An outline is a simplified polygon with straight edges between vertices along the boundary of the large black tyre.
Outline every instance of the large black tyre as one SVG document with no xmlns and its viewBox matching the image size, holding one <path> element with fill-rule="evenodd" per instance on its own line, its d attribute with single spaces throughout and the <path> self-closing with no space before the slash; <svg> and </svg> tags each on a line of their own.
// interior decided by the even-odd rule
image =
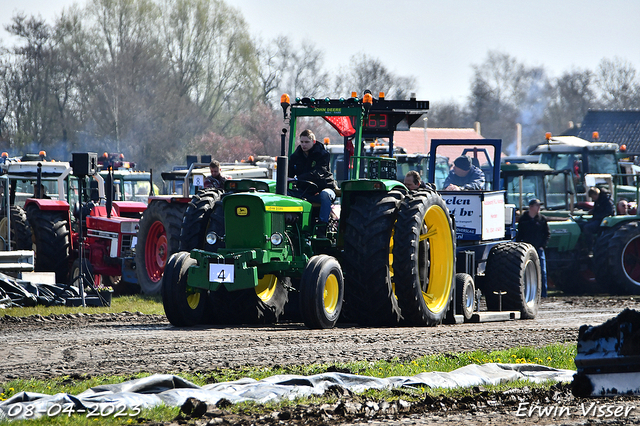
<svg viewBox="0 0 640 426">
<path fill-rule="evenodd" d="M 475 286 L 472 277 L 465 273 L 458 273 L 455 275 L 456 287 L 456 311 L 464 317 L 465 322 L 470 321 L 476 308 L 475 291 Z"/>
<path fill-rule="evenodd" d="M 366 326 L 395 325 L 400 321 L 401 313 L 392 286 L 391 252 L 393 241 L 392 236 L 393 226 L 403 194 L 397 191 L 387 193 L 366 193 L 356 196 L 346 220 L 344 242 L 345 242 L 343 267 L 345 279 L 344 308 L 347 312 L 349 320 Z"/>
<path fill-rule="evenodd" d="M 609 241 L 608 252 L 608 256 L 603 259 L 599 259 L 600 262 L 605 262 L 609 264 L 611 269 L 611 274 L 608 280 L 614 287 L 610 288 L 609 292 L 619 292 L 625 294 L 640 294 L 640 221 L 632 221 L 623 224 L 614 232 Z"/>
<path fill-rule="evenodd" d="M 10 211 L 11 241 L 10 244 L 11 250 L 32 250 L 32 233 L 27 218 L 25 210 L 18 206 L 11 206 Z M 5 217 L 0 220 L 0 235 L 6 239 L 7 233 L 7 218 Z M 5 249 L 1 246 L 0 251 Z"/>
<path fill-rule="evenodd" d="M 610 261 L 610 255 L 611 251 L 610 244 L 615 233 L 619 227 L 614 228 L 605 228 L 602 232 L 596 239 L 593 249 L 593 257 L 592 268 L 595 276 L 597 288 L 597 293 L 608 292 L 606 293 L 614 294 L 622 290 L 616 283 L 612 281 L 613 271 L 613 266 Z"/>
<path fill-rule="evenodd" d="M 341 311 L 344 292 L 344 280 L 340 265 L 336 259 L 327 255 L 318 255 L 311 258 L 304 271 L 300 285 L 300 309 L 305 325 L 313 329 L 324 329 L 333 328 L 338 320 Z"/>
<path fill-rule="evenodd" d="M 138 239 L 136 247 L 135 259 L 136 263 L 136 274 L 142 293 L 152 295 L 161 293 L 162 277 L 166 263 L 172 254 L 178 251 L 183 214 L 186 208 L 186 203 L 173 203 L 160 200 L 151 202 L 145 211 L 139 223 Z"/>
<path fill-rule="evenodd" d="M 484 293 L 488 310 L 495 311 L 499 310 L 500 304 L 499 295 L 493 292 L 506 292 L 502 297 L 502 310 L 513 311 L 520 311 L 522 319 L 533 319 L 537 314 L 540 302 L 541 292 L 541 275 L 538 254 L 534 247 L 527 243 L 507 242 L 494 246 L 490 251 L 485 271 L 486 277 L 485 283 L 486 289 Z"/>
<path fill-rule="evenodd" d="M 183 216 L 179 242 L 179 251 L 189 251 L 196 248 L 200 249 L 204 249 L 206 231 L 208 226 L 209 218 L 214 208 L 215 203 L 220 199 L 220 195 L 217 189 L 209 188 L 200 191 L 193 196 L 186 209 Z"/>
<path fill-rule="evenodd" d="M 442 323 L 449 308 L 454 283 L 455 265 L 455 245 L 456 241 L 452 223 L 446 204 L 440 195 L 434 191 L 423 191 L 406 196 L 402 202 L 395 227 L 393 257 L 393 263 L 395 290 L 403 316 L 411 324 L 423 326 L 434 326 Z"/>
<path fill-rule="evenodd" d="M 27 217 L 32 229 L 34 239 L 35 265 L 35 271 L 55 272 L 56 283 L 67 283 L 70 259 L 70 237 L 69 224 L 67 218 L 68 213 L 59 211 L 43 211 L 39 209 L 37 205 L 28 205 L 27 212 Z"/>
<path fill-rule="evenodd" d="M 172 255 L 167 263 L 163 277 L 161 291 L 163 304 L 167 318 L 172 325 L 180 327 L 187 327 L 200 324 L 203 318 L 206 307 L 207 291 L 203 290 L 189 288 L 187 284 L 188 271 L 189 267 L 196 264 L 196 260 L 191 258 L 188 252 L 179 252 Z"/>
</svg>

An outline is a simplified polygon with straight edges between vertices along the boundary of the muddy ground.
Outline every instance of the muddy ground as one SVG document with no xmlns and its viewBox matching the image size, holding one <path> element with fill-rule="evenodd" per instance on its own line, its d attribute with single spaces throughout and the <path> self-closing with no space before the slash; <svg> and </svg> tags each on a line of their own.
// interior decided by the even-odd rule
<svg viewBox="0 0 640 426">
<path fill-rule="evenodd" d="M 309 330 L 300 324 L 286 324 L 244 327 L 201 327 L 189 329 L 171 327 L 164 316 L 131 313 L 19 318 L 0 316 L 0 345 L 3 361 L 0 365 L 0 382 L 18 378 L 45 378 L 63 375 L 129 374 L 143 371 L 153 373 L 204 372 L 215 369 L 248 365 L 286 365 L 400 358 L 407 361 L 428 354 L 484 349 L 490 350 L 524 346 L 540 346 L 557 342 L 576 342 L 579 327 L 584 324 L 599 324 L 621 312 L 625 307 L 640 310 L 640 297 L 553 297 L 544 300 L 537 318 L 533 320 L 472 324 L 444 325 L 434 328 L 362 328 L 343 324 L 332 330 Z M 565 386 L 543 395 L 534 393 L 495 395 L 478 390 L 471 401 L 427 401 L 407 406 L 398 403 L 387 406 L 381 401 L 365 401 L 346 393 L 337 405 L 326 407 L 302 407 L 293 411 L 262 416 L 236 416 L 211 407 L 203 418 L 189 422 L 195 424 L 254 424 L 271 423 L 330 424 L 342 423 L 395 424 L 485 424 L 489 423 L 586 424 L 640 424 L 640 399 L 604 400 L 597 403 L 636 406 L 625 417 L 583 413 L 593 401 L 576 400 Z M 555 415 L 514 416 L 520 403 L 537 403 L 552 407 L 575 407 Z"/>
</svg>

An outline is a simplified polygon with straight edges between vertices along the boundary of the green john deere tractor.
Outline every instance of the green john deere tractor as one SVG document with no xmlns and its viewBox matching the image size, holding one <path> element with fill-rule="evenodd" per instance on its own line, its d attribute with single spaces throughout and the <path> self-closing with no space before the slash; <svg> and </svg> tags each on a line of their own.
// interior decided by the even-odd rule
<svg viewBox="0 0 640 426">
<path fill-rule="evenodd" d="M 403 319 L 409 324 L 433 326 L 441 323 L 449 309 L 455 277 L 455 235 L 447 206 L 435 189 L 411 193 L 396 178 L 396 159 L 362 156 L 363 138 L 390 135 L 400 127 L 407 128 L 428 110 L 427 101 L 374 99 L 369 92 L 363 98 L 333 99 L 297 98 L 293 104 L 286 94 L 281 99 L 285 123 L 281 136 L 281 155 L 277 161 L 277 182 L 256 180 L 229 181 L 220 200 L 203 192 L 192 199 L 193 209 L 202 213 L 185 216 L 182 226 L 181 250 L 170 257 L 165 270 L 161 290 L 166 315 L 174 326 L 189 326 L 205 322 L 240 323 L 277 321 L 288 307 L 296 306 L 305 324 L 311 328 L 332 328 L 343 312 L 352 321 L 364 325 L 395 325 Z M 350 178 L 342 182 L 326 235 L 316 232 L 319 206 L 304 199 L 304 186 L 302 198 L 287 196 L 292 184 L 287 182 L 288 155 L 294 151 L 300 117 L 324 117 L 344 138 L 344 172 Z M 313 184 L 307 184 L 307 192 L 314 193 Z"/>
</svg>

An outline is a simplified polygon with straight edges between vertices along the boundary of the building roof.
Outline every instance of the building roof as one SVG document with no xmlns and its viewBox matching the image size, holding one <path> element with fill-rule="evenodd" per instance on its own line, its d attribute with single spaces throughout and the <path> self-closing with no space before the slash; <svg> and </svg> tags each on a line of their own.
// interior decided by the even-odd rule
<svg viewBox="0 0 640 426">
<path fill-rule="evenodd" d="M 580 126 L 568 130 L 562 135 L 570 136 L 574 136 L 593 141 L 593 132 L 597 131 L 599 135 L 598 141 L 616 143 L 620 146 L 626 145 L 628 152 L 634 154 L 640 154 L 640 110 L 616 110 L 618 111 L 589 110 L 585 116 Z"/>
<path fill-rule="evenodd" d="M 405 149 L 406 153 L 410 154 L 419 153 L 428 153 L 430 148 L 431 139 L 485 139 L 472 128 L 427 128 L 425 138 L 425 129 L 418 127 L 414 127 L 407 131 L 396 131 L 394 134 L 394 145 Z"/>
</svg>

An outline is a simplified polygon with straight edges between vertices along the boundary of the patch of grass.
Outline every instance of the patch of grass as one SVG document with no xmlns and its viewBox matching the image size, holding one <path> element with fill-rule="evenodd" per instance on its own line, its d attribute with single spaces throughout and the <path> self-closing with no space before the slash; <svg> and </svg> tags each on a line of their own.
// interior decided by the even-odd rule
<svg viewBox="0 0 640 426">
<path fill-rule="evenodd" d="M 310 375 L 333 371 L 348 372 L 354 374 L 378 377 L 401 376 L 410 376 L 424 372 L 435 371 L 447 372 L 471 364 L 482 364 L 494 362 L 511 363 L 534 363 L 562 369 L 575 369 L 576 343 L 559 343 L 539 348 L 523 347 L 499 351 L 478 351 L 430 355 L 408 361 L 396 359 L 371 362 L 366 361 L 332 364 L 317 364 L 306 366 L 245 367 L 238 369 L 221 369 L 190 373 L 175 373 L 179 376 L 200 386 L 208 384 L 235 380 L 246 377 L 258 380 L 278 374 L 289 374 Z M 0 402 L 22 391 L 50 394 L 65 393 L 76 395 L 87 389 L 100 385 L 119 383 L 138 378 L 150 376 L 146 373 L 124 376 L 65 376 L 47 380 L 15 380 L 1 384 Z M 389 390 L 368 390 L 361 395 L 378 400 L 384 399 L 390 401 L 402 398 L 409 401 L 416 401 L 424 398 L 424 394 L 452 396 L 469 393 L 467 389 L 445 389 L 420 387 Z M 251 402 L 233 405 L 228 410 L 237 413 L 261 413 L 291 407 L 297 404 L 310 404 L 333 403 L 338 399 L 334 396 L 326 395 L 262 405 Z M 141 418 L 151 421 L 168 421 L 173 419 L 179 414 L 179 408 L 163 407 L 145 410 L 138 416 L 131 418 L 98 418 L 99 424 L 115 425 L 137 424 Z M 95 420 L 78 415 L 68 418 L 64 416 L 29 421 L 28 425 L 52 424 L 59 425 L 73 425 L 98 424 Z M 530 388 L 548 388 L 553 382 L 537 384 L 523 380 L 509 383 L 483 386 L 491 393 L 526 386 Z M 11 426 L 21 426 L 27 422 L 10 422 Z"/>
<path fill-rule="evenodd" d="M 110 307 L 88 307 L 44 306 L 40 305 L 33 307 L 22 307 L 10 308 L 0 311 L 5 315 L 23 317 L 34 315 L 38 315 L 47 316 L 51 314 L 61 315 L 64 314 L 72 314 L 81 312 L 89 314 L 102 313 L 118 313 L 126 311 L 131 312 L 140 312 L 144 314 L 164 314 L 164 309 L 162 303 L 161 296 L 131 295 L 133 296 L 120 296 L 112 298 L 112 302 Z"/>
</svg>

